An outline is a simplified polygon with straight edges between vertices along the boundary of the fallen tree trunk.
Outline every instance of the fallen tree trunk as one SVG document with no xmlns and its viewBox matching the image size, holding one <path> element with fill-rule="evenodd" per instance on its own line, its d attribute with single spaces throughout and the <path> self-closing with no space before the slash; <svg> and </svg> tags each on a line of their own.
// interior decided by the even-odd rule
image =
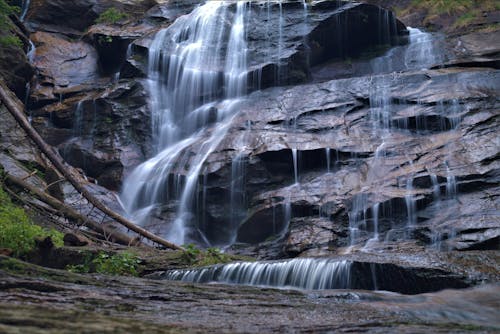
<svg viewBox="0 0 500 334">
<path fill-rule="evenodd" d="M 59 157 L 31 125 L 26 118 L 23 111 L 15 102 L 14 98 L 8 94 L 8 89 L 3 82 L 0 82 L 0 98 L 8 110 L 15 119 L 19 125 L 43 153 L 51 162 L 58 171 L 72 184 L 74 188 L 94 206 L 118 223 L 122 225 L 149 240 L 165 247 L 178 250 L 185 250 L 177 245 L 157 236 L 146 230 L 136 225 L 132 222 L 107 207 L 90 193 L 67 168 Z"/>
<path fill-rule="evenodd" d="M 124 245 L 133 245 L 138 242 L 124 234 L 98 223 L 93 221 L 77 212 L 60 201 L 19 178 L 9 174 L 7 174 L 5 178 L 6 182 L 22 188 L 28 191 L 42 201 L 58 211 L 59 214 L 68 219 L 74 221 L 79 225 L 83 225 L 103 236 L 110 241 Z"/>
</svg>

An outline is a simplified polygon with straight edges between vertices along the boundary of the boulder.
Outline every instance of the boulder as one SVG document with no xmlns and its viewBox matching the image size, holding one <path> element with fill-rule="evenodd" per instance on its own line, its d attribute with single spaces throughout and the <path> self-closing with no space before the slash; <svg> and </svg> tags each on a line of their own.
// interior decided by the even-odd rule
<svg viewBox="0 0 500 334">
<path fill-rule="evenodd" d="M 36 85 L 32 87 L 30 98 L 35 107 L 62 100 L 65 94 L 67 96 L 86 89 L 84 85 L 90 85 L 100 81 L 97 68 L 97 54 L 94 48 L 90 45 L 82 41 L 75 41 L 63 35 L 38 31 L 30 36 L 36 47 L 33 60 L 33 64 L 38 70 Z"/>
<path fill-rule="evenodd" d="M 143 160 L 149 154 L 150 146 L 150 123 L 147 104 L 145 97 L 144 89 L 140 83 L 123 81 L 110 86 L 101 92 L 94 95 L 90 94 L 80 99 L 67 99 L 61 109 L 45 107 L 41 110 L 51 110 L 54 123 L 60 128 L 66 128 L 67 140 L 52 143 L 59 147 L 59 151 L 66 161 L 74 166 L 82 169 L 86 175 L 96 180 L 100 184 L 114 190 L 119 190 L 124 175 Z"/>
</svg>

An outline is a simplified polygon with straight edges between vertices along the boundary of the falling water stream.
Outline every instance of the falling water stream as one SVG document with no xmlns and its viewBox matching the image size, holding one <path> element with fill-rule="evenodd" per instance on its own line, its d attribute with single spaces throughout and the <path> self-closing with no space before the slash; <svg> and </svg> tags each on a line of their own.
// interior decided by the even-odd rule
<svg viewBox="0 0 500 334">
<path fill-rule="evenodd" d="M 229 4 L 221 1 L 209 1 L 204 5 L 197 7 L 189 17 L 181 17 L 171 26 L 157 33 L 150 48 L 149 59 L 149 87 L 153 117 L 153 126 L 157 155 L 136 168 L 124 184 L 121 200 L 129 216 L 139 224 L 147 226 L 155 209 L 159 211 L 167 198 L 178 198 L 178 206 L 175 219 L 166 232 L 160 231 L 170 240 L 181 245 L 191 240 L 190 234 L 205 238 L 196 219 L 196 191 L 205 160 L 217 147 L 225 135 L 235 114 L 235 108 L 247 89 L 247 69 L 245 31 L 245 17 L 248 4 L 243 1 L 236 3 L 236 12 L 233 18 Z M 190 147 L 194 142 L 201 139 L 203 143 L 196 147 Z M 220 24 L 231 20 L 232 24 Z M 170 176 L 175 174 L 173 183 Z M 187 152 L 193 150 L 194 156 Z"/>
<path fill-rule="evenodd" d="M 154 156 L 140 165 L 129 175 L 124 183 L 121 201 L 128 216 L 137 223 L 150 229 L 177 244 L 193 242 L 207 246 L 225 246 L 235 243 L 239 225 L 245 219 L 248 200 L 245 195 L 247 156 L 244 152 L 248 139 L 244 132 L 237 141 L 241 152 L 232 157 L 230 176 L 229 226 L 214 240 L 206 235 L 207 223 L 202 213 L 207 209 L 207 188 L 210 182 L 205 165 L 208 157 L 215 151 L 230 129 L 233 121 L 238 115 L 238 106 L 244 99 L 249 89 L 249 65 L 247 39 L 248 13 L 252 2 L 209 1 L 197 7 L 191 14 L 179 18 L 170 26 L 157 32 L 149 48 L 148 69 L 148 88 L 151 99 Z M 238 264 L 212 267 L 195 271 L 176 271 L 169 273 L 168 279 L 202 282 L 212 281 L 271 286 L 290 286 L 302 288 L 337 288 L 348 287 L 349 263 L 318 259 L 310 260 L 303 259 L 276 263 Z M 390 140 L 394 131 L 392 121 L 394 111 L 390 97 L 391 78 L 397 77 L 398 70 L 420 70 L 430 68 L 441 60 L 433 47 L 434 40 L 432 35 L 410 28 L 409 43 L 404 49 L 404 69 L 392 68 L 392 51 L 372 61 L 373 75 L 370 97 L 372 133 L 382 139 L 369 167 L 367 182 L 376 182 L 386 157 L 390 152 Z M 370 203 L 370 196 L 361 192 L 354 195 L 349 215 L 349 234 L 351 246 L 359 243 L 363 234 L 368 231 L 368 244 L 382 241 L 380 223 L 384 209 L 382 203 Z M 300 188 L 301 153 L 292 141 L 289 147 L 292 157 L 294 183 L 288 186 L 289 192 L 278 205 L 282 205 L 282 216 L 278 217 L 273 204 L 273 233 L 284 237 L 292 218 L 293 191 Z M 280 59 L 283 49 L 284 10 L 280 0 L 278 6 L 279 16 L 277 40 L 267 42 L 278 48 L 275 82 L 279 83 L 286 74 Z M 405 181 L 407 217 L 407 228 L 412 228 L 417 222 L 413 183 L 414 176 L 411 172 Z M 447 196 L 455 196 L 454 176 L 448 172 Z M 331 149 L 326 147 L 326 173 L 332 173 Z M 269 25 L 271 2 L 267 0 L 259 9 L 267 12 Z M 438 179 L 433 177 L 435 196 L 440 197 Z M 262 73 L 256 70 L 251 78 L 260 81 Z M 295 115 L 291 115 L 293 130 L 297 132 Z M 304 21 L 308 16 L 308 6 L 304 1 Z M 260 87 L 260 82 L 253 82 L 252 87 Z M 335 150 L 337 165 L 339 151 Z M 246 130 L 250 131 L 251 123 Z"/>
<path fill-rule="evenodd" d="M 390 89 L 392 80 L 398 76 L 397 71 L 424 70 L 442 62 L 442 52 L 435 47 L 436 43 L 434 36 L 418 29 L 409 27 L 409 44 L 405 47 L 403 55 L 404 60 L 403 64 L 394 64 L 394 54 L 397 49 L 391 49 L 386 54 L 371 61 L 372 71 L 376 76 L 372 77 L 372 82 L 370 96 L 370 101 L 372 125 L 372 131 L 374 136 L 381 138 L 381 143 L 375 152 L 374 159 L 369 167 L 367 182 L 377 182 L 383 176 L 378 174 L 384 171 L 382 164 L 387 153 L 386 147 L 394 130 L 391 123 L 394 111 L 393 104 L 390 100 L 391 93 Z M 366 246 L 376 243 L 379 237 L 379 215 L 380 203 L 369 203 L 369 196 L 361 193 L 354 196 L 349 216 L 349 222 L 351 238 L 351 246 L 359 242 L 360 226 L 364 228 L 368 225 L 366 219 L 367 208 L 371 207 L 373 231 Z M 414 196 L 413 177 L 411 172 L 405 182 L 406 195 L 404 199 L 406 205 L 407 221 L 406 234 L 418 223 L 416 214 L 417 208 Z M 456 193 L 454 183 L 454 176 L 448 172 L 446 192 L 452 194 Z M 439 198 L 439 185 L 434 184 L 434 196 Z M 377 74 L 390 73 L 394 74 L 381 76 Z M 437 178 L 433 177 L 432 181 L 437 183 Z M 392 233 L 388 231 L 386 239 Z M 409 163 L 413 170 L 411 158 Z M 426 129 L 425 123 L 421 128 Z M 364 249 L 369 250 L 370 246 Z"/>
<path fill-rule="evenodd" d="M 163 279 L 203 283 L 213 282 L 235 284 L 265 286 L 270 287 L 311 289 L 342 289 L 351 287 L 351 268 L 352 262 L 348 261 L 337 261 L 330 259 L 323 259 L 306 258 L 302 259 L 297 259 L 269 262 L 240 262 L 189 270 L 175 270 L 167 272 Z"/>
</svg>

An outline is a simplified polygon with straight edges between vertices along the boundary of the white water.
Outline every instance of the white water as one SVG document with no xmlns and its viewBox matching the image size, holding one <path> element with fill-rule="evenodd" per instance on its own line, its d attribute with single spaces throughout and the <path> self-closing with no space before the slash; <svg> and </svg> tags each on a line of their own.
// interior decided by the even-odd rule
<svg viewBox="0 0 500 334">
<path fill-rule="evenodd" d="M 129 216 L 141 225 L 147 225 L 153 221 L 152 216 L 155 210 L 162 210 L 162 205 L 169 199 L 178 199 L 176 218 L 171 226 L 159 232 L 173 242 L 183 244 L 190 239 L 189 232 L 204 236 L 196 220 L 197 188 L 205 160 L 217 147 L 229 128 L 241 96 L 247 92 L 247 69 L 244 15 L 248 4 L 242 1 L 237 3 L 234 19 L 228 3 L 220 1 L 210 1 L 195 9 L 191 15 L 179 18 L 172 26 L 157 33 L 150 48 L 149 59 L 149 88 L 151 99 L 156 156 L 137 167 L 124 183 L 121 201 Z M 201 139 L 201 145 L 190 146 Z M 232 19 L 231 25 L 221 23 Z"/>
<path fill-rule="evenodd" d="M 294 176 L 295 184 L 298 184 L 299 182 L 298 162 L 298 153 L 296 148 L 292 148 L 292 156 L 294 172 Z"/>
<path fill-rule="evenodd" d="M 397 48 L 390 49 L 386 54 L 371 61 L 373 74 L 390 73 L 394 75 L 373 76 L 370 94 L 370 104 L 373 136 L 381 138 L 380 144 L 376 149 L 374 157 L 367 173 L 368 177 L 366 182 L 371 183 L 373 188 L 379 179 L 383 179 L 385 170 L 383 165 L 387 155 L 387 144 L 394 132 L 392 121 L 394 111 L 392 101 L 390 100 L 392 83 L 397 77 L 399 70 L 425 70 L 443 61 L 441 52 L 436 49 L 436 40 L 433 35 L 414 28 L 409 27 L 409 44 L 405 47 L 403 55 L 404 63 L 402 68 L 394 62 Z M 362 193 L 354 195 L 349 218 L 350 240 L 351 246 L 358 242 L 363 230 L 367 227 L 366 216 L 366 211 L 370 206 L 373 217 L 374 230 L 371 238 L 367 240 L 368 244 L 374 243 L 379 237 L 378 214 L 380 203 L 368 203 L 368 197 Z M 406 194 L 404 198 L 407 216 L 406 229 L 413 229 L 417 222 L 417 203 L 414 195 L 413 176 L 411 172 L 405 183 Z M 453 176 L 448 172 L 447 193 L 453 194 Z M 391 234 L 390 230 L 387 235 Z M 439 193 L 439 185 L 437 189 Z"/>
<path fill-rule="evenodd" d="M 415 69 L 420 70 L 427 69 L 442 62 L 442 52 L 438 52 L 435 46 L 435 40 L 432 34 L 424 32 L 415 28 L 408 27 L 410 43 L 408 48 L 405 53 L 405 65 L 407 69 Z"/>
<path fill-rule="evenodd" d="M 325 148 L 326 163 L 327 167 L 327 173 L 330 173 L 331 169 L 331 159 L 330 155 L 331 149 L 329 148 Z"/>
<path fill-rule="evenodd" d="M 24 0 L 22 4 L 21 14 L 20 17 L 19 16 L 21 22 L 24 22 L 26 16 L 29 9 L 30 4 L 30 0 Z"/>
<path fill-rule="evenodd" d="M 337 261 L 329 259 L 297 258 L 297 259 L 269 262 L 241 262 L 189 270 L 174 270 L 166 273 L 165 279 L 170 280 L 179 280 L 187 282 L 207 283 L 212 282 L 247 285 L 265 286 L 272 287 L 287 287 L 303 289 L 335 289 L 349 288 L 351 285 L 351 267 L 352 263 L 348 261 Z"/>
</svg>

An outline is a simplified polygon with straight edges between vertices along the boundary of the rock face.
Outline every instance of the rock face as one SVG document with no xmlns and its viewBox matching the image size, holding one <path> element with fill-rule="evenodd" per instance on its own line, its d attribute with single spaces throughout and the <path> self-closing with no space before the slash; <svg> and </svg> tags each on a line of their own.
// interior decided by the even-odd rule
<svg viewBox="0 0 500 334">
<path fill-rule="evenodd" d="M 33 0 L 27 14 L 26 20 L 31 24 L 42 29 L 51 28 L 55 26 L 70 28 L 72 31 L 80 32 L 91 26 L 101 13 L 110 8 L 115 8 L 130 15 L 134 15 L 134 13 L 146 10 L 155 5 L 154 1 L 132 1 L 108 0 L 104 1 L 90 0 L 82 0 L 72 1 L 69 5 L 67 1 L 60 0 Z"/>
<path fill-rule="evenodd" d="M 129 52 L 129 45 L 133 40 L 154 32 L 174 19 L 192 9 L 193 5 L 171 1 L 162 6 L 162 11 L 158 12 L 158 7 L 152 8 L 143 19 L 137 17 L 156 4 L 148 1 L 133 2 L 119 1 L 83 1 L 69 3 L 54 1 L 33 1 L 27 15 L 27 23 L 35 32 L 30 36 L 36 48 L 33 53 L 33 64 L 37 69 L 37 75 L 31 86 L 28 106 L 35 126 L 48 142 L 57 148 L 68 163 L 83 170 L 89 178 L 114 191 L 119 189 L 124 176 L 151 153 L 151 124 L 149 107 L 143 83 L 133 78 L 117 81 L 121 71 L 126 78 L 127 68 L 122 66 Z M 126 12 L 130 18 L 116 24 L 93 24 L 100 13 L 110 7 Z"/>
<path fill-rule="evenodd" d="M 497 102 L 499 73 L 496 69 L 466 68 L 449 69 L 379 75 L 337 80 L 288 88 L 274 88 L 252 94 L 238 106 L 239 111 L 221 144 L 206 160 L 205 167 L 207 173 L 196 197 L 205 199 L 201 215 L 205 217 L 202 230 L 214 243 L 232 225 L 231 202 L 235 177 L 245 177 L 241 196 L 249 208 L 237 232 L 237 239 L 244 243 L 259 243 L 275 236 L 284 236 L 281 248 L 287 255 L 297 255 L 310 248 L 337 249 L 351 245 L 361 246 L 371 240 L 394 242 L 407 240 L 439 249 L 498 249 L 500 222 L 494 213 L 499 209 L 496 198 L 498 177 L 498 139 L 492 136 L 492 128 L 498 121 Z M 195 158 L 202 141 L 195 141 L 185 155 Z M 234 160 L 243 160 L 243 170 L 236 176 Z M 181 166 L 174 173 L 186 173 Z M 375 67 L 380 59 L 376 59 L 371 65 Z"/>
<path fill-rule="evenodd" d="M 243 244 L 265 243 L 256 248 L 263 252 L 261 256 L 296 256 L 315 249 L 343 252 L 347 248 L 369 247 L 388 249 L 402 242 L 409 248 L 424 245 L 430 249 L 498 249 L 500 222 L 497 217 L 498 140 L 492 137 L 492 128 L 497 121 L 498 85 L 496 34 L 479 33 L 447 39 L 438 34 L 432 36 L 411 28 L 405 42 L 401 24 L 388 13 L 368 5 L 321 2 L 308 8 L 293 1 L 266 7 L 250 7 L 247 40 L 249 76 L 249 90 L 280 84 L 294 84 L 312 79 L 313 83 L 293 87 L 265 89 L 250 95 L 240 102 L 223 139 L 205 159 L 193 197 L 196 203 L 190 213 L 199 217 L 187 225 L 193 240 L 201 242 L 200 232 L 213 244 L 223 245 L 232 238 Z M 182 159 L 170 171 L 165 187 L 171 189 L 188 177 L 191 166 L 197 164 L 201 153 L 199 149 L 222 124 L 216 122 L 208 131 L 183 150 Z M 154 38 L 151 34 L 132 42 L 134 53 L 126 62 L 127 75 L 146 76 L 145 58 Z M 160 234 L 169 229 L 177 211 L 177 202 L 172 200 L 156 210 L 150 227 Z M 163 50 L 167 55 L 176 44 L 167 42 Z M 222 103 L 214 107 L 214 114 L 225 107 Z M 166 190 L 165 197 L 182 197 Z M 329 32 L 335 32 L 335 38 L 324 38 Z M 386 45 L 395 45 L 387 52 Z M 241 244 L 234 251 L 241 251 Z"/>
<path fill-rule="evenodd" d="M 92 46 L 84 42 L 71 40 L 67 37 L 59 34 L 42 32 L 37 32 L 31 35 L 31 38 L 36 47 L 34 55 L 33 65 L 38 69 L 38 80 L 36 80 L 36 85 L 32 89 L 31 101 L 34 106 L 38 106 L 43 105 L 61 100 L 64 96 L 70 94 L 75 88 L 85 84 L 89 85 L 93 82 L 98 80 L 97 61 L 97 54 Z"/>
<path fill-rule="evenodd" d="M 378 233 L 382 233 L 381 239 L 392 238 L 384 232 L 398 233 L 395 229 L 409 226 L 407 201 L 411 199 L 415 206 L 414 228 L 422 231 L 426 237 L 421 241 L 430 244 L 444 231 L 454 231 L 455 236 L 444 236 L 452 244 L 462 238 L 470 242 L 469 247 L 475 247 L 474 238 L 498 248 L 498 219 L 495 215 L 498 203 L 489 193 L 497 193 L 498 161 L 498 143 L 488 128 L 497 121 L 498 102 L 493 98 L 480 101 L 482 95 L 498 92 L 499 71 L 479 70 L 448 70 L 341 80 L 312 85 L 258 92 L 250 96 L 248 106 L 242 106 L 235 128 L 252 120 L 252 129 L 245 144 L 251 162 L 248 168 L 246 190 L 252 209 L 239 231 L 239 240 L 246 242 L 263 241 L 286 224 L 285 211 L 288 204 L 291 208 L 292 224 L 286 247 L 290 249 L 307 247 L 303 243 L 309 235 L 314 238 L 309 247 L 333 245 L 337 247 L 349 245 L 349 222 L 357 214 L 363 215 L 362 240 L 373 236 L 374 210 L 378 210 Z M 390 109 L 388 128 L 379 128 L 376 108 L 371 100 L 382 86 L 389 105 L 377 107 Z M 219 155 L 239 149 L 231 146 L 236 140 L 229 137 Z M 293 150 L 297 150 L 298 183 L 294 183 Z M 266 179 L 263 184 L 259 175 L 252 175 L 255 170 L 263 170 L 275 179 Z M 214 187 L 220 184 L 218 179 L 230 173 L 219 170 Z M 272 225 L 273 215 L 278 217 L 278 227 Z M 464 237 L 471 232 L 475 237 Z"/>
<path fill-rule="evenodd" d="M 161 202 L 151 214 L 149 228 L 163 235 L 175 224 L 183 197 L 191 196 L 186 239 L 204 245 L 231 246 L 228 250 L 268 258 L 321 255 L 334 256 L 357 251 L 401 253 L 459 250 L 500 250 L 499 189 L 499 140 L 497 135 L 499 100 L 499 34 L 485 31 L 450 37 L 406 28 L 391 13 L 372 5 L 320 0 L 306 6 L 299 0 L 248 4 L 246 43 L 249 93 L 235 105 L 223 121 L 216 116 L 224 114 L 227 103 L 217 100 L 217 91 L 207 113 L 208 125 L 175 153 L 176 158 L 156 170 L 169 170 L 166 176 L 146 190 L 164 189 Z M 153 7 L 142 18 L 114 25 L 91 25 L 99 13 L 115 3 L 76 2 L 73 8 L 53 0 L 35 1 L 28 16 L 36 49 L 33 63 L 39 71 L 36 83 L 32 85 L 29 106 L 34 125 L 71 165 L 82 169 L 89 178 L 113 191 L 120 190 L 124 179 L 134 167 L 153 155 L 152 114 L 147 62 L 148 54 L 158 51 L 153 43 L 157 32 L 178 20 L 168 31 L 161 49 L 163 62 L 183 38 L 194 32 L 176 30 L 196 5 L 196 1 L 172 1 L 154 6 L 141 3 L 142 8 Z M 231 4 L 221 26 L 230 29 L 238 7 Z M 222 81 L 226 63 L 220 60 L 213 69 L 214 81 Z M 222 127 L 224 133 L 211 152 L 203 151 Z M 80 13 L 83 7 L 91 8 L 76 20 L 68 20 L 68 13 Z M 196 186 L 184 196 L 181 190 L 190 181 Z M 95 185 L 104 198 L 113 198 L 111 193 Z M 200 169 L 189 181 L 190 170 L 199 163 Z M 228 45 L 216 45 L 224 55 Z M 60 14 L 66 18 L 52 26 Z"/>
</svg>

